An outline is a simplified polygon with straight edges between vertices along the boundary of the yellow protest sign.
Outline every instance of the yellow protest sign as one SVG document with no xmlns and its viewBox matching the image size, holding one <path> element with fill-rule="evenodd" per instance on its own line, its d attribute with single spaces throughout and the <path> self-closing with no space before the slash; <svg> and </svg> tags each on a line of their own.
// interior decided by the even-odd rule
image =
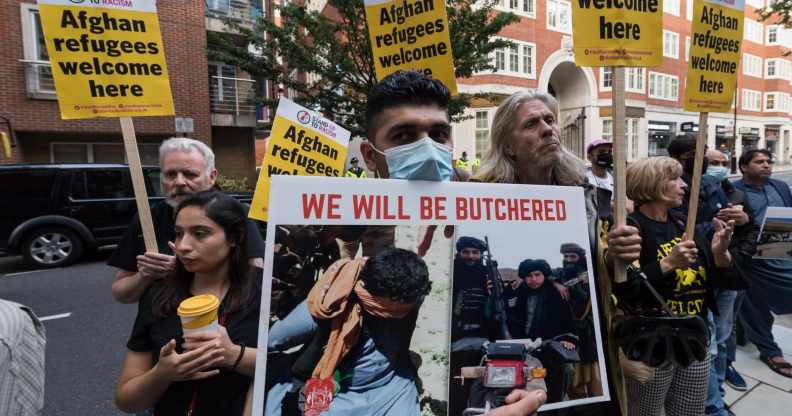
<svg viewBox="0 0 792 416">
<path fill-rule="evenodd" d="M 54 81 L 62 119 L 174 115 L 174 111 L 165 57 L 156 8 L 156 0 L 37 0 L 47 49 L 51 62 Z"/>
<path fill-rule="evenodd" d="M 684 101 L 684 110 L 700 112 L 730 112 L 736 86 L 740 56 L 740 48 L 743 37 L 744 7 L 744 0 L 695 0 L 693 7 L 692 32 Z"/>
<path fill-rule="evenodd" d="M 457 94 L 456 80 L 453 62 L 445 0 L 364 0 L 367 24 L 373 55 L 376 75 L 379 80 L 398 70 L 416 70 L 443 82 L 453 95 Z"/>
<path fill-rule="evenodd" d="M 270 184 L 270 176 L 277 175 L 332 176 L 342 176 L 350 137 L 349 131 L 326 119 L 319 113 L 309 110 L 287 99 L 281 99 L 275 116 L 249 213 L 249 217 L 267 222 Z"/>
<path fill-rule="evenodd" d="M 662 41 L 663 13 L 661 0 L 573 0 L 573 46 L 576 64 L 580 66 L 627 66 L 636 67 L 659 66 L 662 62 Z"/>
</svg>

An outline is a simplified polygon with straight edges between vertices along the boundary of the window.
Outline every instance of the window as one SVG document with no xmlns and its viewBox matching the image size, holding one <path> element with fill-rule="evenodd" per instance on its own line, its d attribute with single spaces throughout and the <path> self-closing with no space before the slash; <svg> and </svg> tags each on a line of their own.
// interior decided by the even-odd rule
<svg viewBox="0 0 792 416">
<path fill-rule="evenodd" d="M 230 0 L 205 0 L 207 10 L 210 11 L 224 14 L 228 14 L 230 9 Z"/>
<path fill-rule="evenodd" d="M 29 201 L 32 199 L 40 200 L 49 199 L 53 189 L 53 183 L 57 172 L 53 170 L 28 170 L 22 171 L 10 170 L 0 172 L 0 192 L 4 197 L 4 202 L 10 203 L 10 201 L 17 199 L 24 199 Z"/>
<path fill-rule="evenodd" d="M 627 155 L 629 160 L 635 160 L 639 158 L 639 148 L 638 139 L 639 119 L 635 118 L 627 118 L 625 121 L 625 128 L 624 132 L 627 140 L 628 150 Z M 609 141 L 613 141 L 613 124 L 612 119 L 602 119 L 602 139 Z"/>
<path fill-rule="evenodd" d="M 690 54 L 691 38 L 688 36 L 686 36 L 685 41 L 685 60 L 688 61 L 690 56 Z"/>
<path fill-rule="evenodd" d="M 746 0 L 745 3 L 757 9 L 763 8 L 764 6 L 764 0 Z"/>
<path fill-rule="evenodd" d="M 694 0 L 686 0 L 686 10 L 687 20 L 692 21 L 693 13 L 693 8 Z"/>
<path fill-rule="evenodd" d="M 765 111 L 777 110 L 776 109 L 777 93 L 765 93 Z"/>
<path fill-rule="evenodd" d="M 767 28 L 767 36 L 766 34 L 767 45 L 775 45 L 779 43 L 779 34 L 780 26 L 774 25 L 768 25 Z"/>
<path fill-rule="evenodd" d="M 210 101 L 211 111 L 217 113 L 224 113 L 233 112 L 236 108 L 235 104 L 237 99 L 236 69 L 232 66 L 216 63 L 209 63 L 208 69 L 210 92 Z"/>
<path fill-rule="evenodd" d="M 612 88 L 613 78 L 613 74 L 612 67 L 600 67 L 600 88 L 603 90 L 609 90 Z"/>
<path fill-rule="evenodd" d="M 666 57 L 678 59 L 679 55 L 679 37 L 678 33 L 664 30 L 663 33 L 663 55 Z"/>
<path fill-rule="evenodd" d="M 510 47 L 499 49 L 495 51 L 493 57 L 494 61 L 493 65 L 498 73 L 503 73 L 509 75 L 514 75 L 527 78 L 535 78 L 535 73 L 536 51 L 535 44 L 508 39 L 515 45 Z"/>
<path fill-rule="evenodd" d="M 761 93 L 762 92 L 744 89 L 742 91 L 742 106 L 743 110 L 752 111 L 761 111 Z"/>
<path fill-rule="evenodd" d="M 744 53 L 742 65 L 743 69 L 743 74 L 746 75 L 761 78 L 762 76 L 762 58 L 751 54 Z"/>
<path fill-rule="evenodd" d="M 663 0 L 663 12 L 671 14 L 675 16 L 680 16 L 680 0 Z"/>
<path fill-rule="evenodd" d="M 480 158 L 488 151 L 490 146 L 489 131 L 489 110 L 475 111 L 475 147 L 476 157 Z"/>
<path fill-rule="evenodd" d="M 39 14 L 35 4 L 27 3 L 21 3 L 23 45 L 24 51 L 26 86 L 28 94 L 31 98 L 44 99 L 55 99 L 55 90 L 53 77 Z"/>
<path fill-rule="evenodd" d="M 781 112 L 786 113 L 790 111 L 790 96 L 788 93 L 778 92 L 769 92 L 765 93 L 765 97 L 764 110 L 766 111 Z"/>
<path fill-rule="evenodd" d="M 560 0 L 547 0 L 547 29 L 568 33 L 571 33 L 571 4 L 568 2 Z"/>
<path fill-rule="evenodd" d="M 675 101 L 678 99 L 678 90 L 679 86 L 678 77 L 661 73 L 649 72 L 649 97 L 651 98 Z"/>
<path fill-rule="evenodd" d="M 765 63 L 765 78 L 770 79 L 779 79 L 792 80 L 792 62 L 786 60 L 782 58 L 775 58 L 771 59 L 767 59 Z"/>
<path fill-rule="evenodd" d="M 118 170 L 105 171 L 101 170 L 89 170 L 74 175 L 71 188 L 71 197 L 78 199 L 99 199 L 122 198 L 130 198 L 134 196 L 133 194 L 128 171 Z"/>
<path fill-rule="evenodd" d="M 535 17 L 535 0 L 499 0 L 494 7 L 501 10 L 508 11 L 512 12 L 516 14 L 521 15 L 528 17 Z"/>
<path fill-rule="evenodd" d="M 763 32 L 764 32 L 762 24 L 748 18 L 744 18 L 744 39 L 748 40 L 761 45 L 763 42 Z"/>
<path fill-rule="evenodd" d="M 609 141 L 613 142 L 613 126 L 612 119 L 603 119 L 602 122 L 602 134 L 601 136 L 603 140 Z"/>
<path fill-rule="evenodd" d="M 626 76 L 625 91 L 631 92 L 644 93 L 644 81 L 645 75 L 644 68 L 630 67 L 625 69 Z"/>
</svg>

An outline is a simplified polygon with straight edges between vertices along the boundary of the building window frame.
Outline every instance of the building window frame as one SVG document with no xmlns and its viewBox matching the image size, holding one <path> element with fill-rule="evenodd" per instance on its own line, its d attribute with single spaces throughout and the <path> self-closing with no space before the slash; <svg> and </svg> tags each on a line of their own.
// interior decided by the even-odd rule
<svg viewBox="0 0 792 416">
<path fill-rule="evenodd" d="M 108 142 L 104 141 L 100 142 L 57 141 L 49 143 L 49 155 L 50 163 L 66 163 L 66 162 L 55 160 L 55 147 L 64 145 L 67 146 L 80 146 L 84 148 L 86 157 L 86 163 L 127 163 L 127 158 L 123 143 L 119 142 Z M 123 156 L 123 161 L 115 162 L 96 162 L 96 155 L 95 146 L 118 146 L 120 149 Z M 150 148 L 157 154 L 160 144 L 158 143 L 138 143 L 138 148 L 141 149 L 145 147 Z M 142 164 L 150 164 L 144 162 Z"/>
<path fill-rule="evenodd" d="M 612 67 L 607 67 L 600 67 L 600 71 L 599 84 L 600 91 L 612 91 L 613 73 Z"/>
<path fill-rule="evenodd" d="M 762 92 L 743 88 L 741 95 L 741 104 L 742 110 L 749 111 L 753 111 L 757 112 L 762 111 Z"/>
<path fill-rule="evenodd" d="M 679 97 L 679 80 L 678 76 L 657 72 L 649 72 L 648 93 L 649 98 L 668 101 L 678 101 Z"/>
<path fill-rule="evenodd" d="M 537 73 L 536 63 L 537 49 L 535 43 L 522 41 L 509 38 L 498 38 L 503 40 L 507 40 L 515 44 L 511 47 L 507 47 L 498 49 L 490 53 L 490 61 L 495 70 L 483 71 L 477 72 L 477 74 L 500 74 L 518 77 L 528 79 L 536 79 Z M 512 70 L 515 66 L 514 60 L 516 55 L 517 72 Z M 526 64 L 530 66 L 526 72 L 525 68 Z M 516 47 L 517 55 L 513 54 Z"/>
<path fill-rule="evenodd" d="M 764 32 L 764 28 L 762 24 L 758 22 L 747 17 L 744 17 L 744 33 L 743 37 L 747 40 L 760 45 L 763 45 Z"/>
<path fill-rule="evenodd" d="M 743 53 L 743 60 L 742 65 L 743 71 L 743 75 L 750 76 L 758 78 L 762 78 L 763 74 L 762 67 L 763 62 L 761 57 L 747 53 Z"/>
<path fill-rule="evenodd" d="M 546 5 L 546 29 L 567 34 L 571 34 L 572 22 L 572 7 L 570 2 L 565 0 L 547 0 Z"/>
<path fill-rule="evenodd" d="M 39 38 L 44 36 L 39 31 L 43 30 L 40 23 L 38 4 L 32 3 L 20 3 L 20 10 L 23 50 L 23 58 L 22 63 L 25 69 L 26 92 L 28 97 L 32 99 L 51 100 L 57 100 L 51 66 L 47 64 L 50 60 L 45 45 L 39 45 Z"/>
<path fill-rule="evenodd" d="M 475 157 L 482 158 L 487 151 L 488 151 L 491 144 L 490 139 L 491 118 L 490 115 L 492 108 L 478 108 L 474 110 L 474 135 Z M 486 143 L 486 146 L 481 144 Z M 483 125 L 481 123 L 483 119 Z"/>
<path fill-rule="evenodd" d="M 667 30 L 663 30 L 663 56 L 668 58 L 679 59 L 679 33 Z"/>
<path fill-rule="evenodd" d="M 534 19 L 536 18 L 536 0 L 498 0 L 493 7 L 493 9 L 505 12 L 510 12 L 516 15 Z M 526 11 L 524 10 L 526 5 L 528 5 L 530 10 Z"/>
<path fill-rule="evenodd" d="M 780 43 L 780 38 L 782 30 L 782 26 L 778 25 L 769 25 L 765 27 L 766 34 L 765 32 L 766 46 L 779 45 Z"/>
<path fill-rule="evenodd" d="M 645 91 L 646 79 L 646 72 L 645 68 L 635 67 L 629 67 L 625 69 L 625 91 L 628 92 L 641 93 L 642 95 Z"/>
<path fill-rule="evenodd" d="M 663 0 L 663 12 L 676 16 L 680 16 L 680 0 Z"/>
</svg>

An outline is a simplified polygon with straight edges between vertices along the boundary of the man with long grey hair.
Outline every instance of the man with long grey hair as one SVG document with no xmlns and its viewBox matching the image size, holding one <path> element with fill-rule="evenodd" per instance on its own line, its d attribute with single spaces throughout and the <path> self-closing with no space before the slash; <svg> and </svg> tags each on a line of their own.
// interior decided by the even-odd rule
<svg viewBox="0 0 792 416">
<path fill-rule="evenodd" d="M 214 187 L 218 174 L 214 164 L 215 156 L 211 149 L 204 143 L 194 139 L 177 137 L 165 140 L 161 145 L 159 151 L 160 179 L 165 200 L 153 206 L 151 210 L 159 253 L 146 252 L 139 219 L 136 214 L 108 263 L 118 269 L 114 276 L 112 287 L 112 294 L 117 301 L 124 303 L 136 303 L 153 280 L 169 277 L 175 269 L 176 262 L 172 247 L 175 236 L 173 208 L 187 196 Z M 263 266 L 264 244 L 257 226 L 252 220 L 248 220 L 247 227 L 249 246 L 248 256 L 252 265 Z"/>
<path fill-rule="evenodd" d="M 593 279 L 600 302 L 600 313 L 601 327 L 609 330 L 613 311 L 610 299 L 611 285 L 609 272 L 615 258 L 628 265 L 640 257 L 641 241 L 637 228 L 627 226 L 615 227 L 609 230 L 610 210 L 610 191 L 596 188 L 586 182 L 584 162 L 564 148 L 561 143 L 558 121 L 559 106 L 555 98 L 548 94 L 530 91 L 516 93 L 505 99 L 496 110 L 491 131 L 491 145 L 474 179 L 481 182 L 568 186 L 580 186 L 584 188 L 592 255 L 598 260 L 594 264 Z M 617 415 L 625 409 L 623 400 L 624 395 L 615 344 L 607 342 L 607 336 L 602 336 L 606 344 L 606 365 L 614 382 L 608 386 L 612 389 L 611 397 L 618 399 L 604 405 L 578 406 L 574 414 L 600 414 Z"/>
</svg>

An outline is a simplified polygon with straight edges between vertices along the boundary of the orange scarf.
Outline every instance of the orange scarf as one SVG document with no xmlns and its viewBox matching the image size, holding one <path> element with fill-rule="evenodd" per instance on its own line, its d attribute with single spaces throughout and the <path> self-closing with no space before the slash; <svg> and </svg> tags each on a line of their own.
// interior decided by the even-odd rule
<svg viewBox="0 0 792 416">
<path fill-rule="evenodd" d="M 307 301 L 308 310 L 313 317 L 320 320 L 331 320 L 330 334 L 322 356 L 312 374 L 313 378 L 326 379 L 332 375 L 338 364 L 358 341 L 362 328 L 362 310 L 374 316 L 386 319 L 401 319 L 414 309 L 415 304 L 404 304 L 370 294 L 359 280 L 360 273 L 368 258 L 360 258 L 355 260 L 343 259 L 335 262 L 319 279 L 308 294 Z M 360 302 L 349 302 L 349 297 L 354 292 Z"/>
</svg>

